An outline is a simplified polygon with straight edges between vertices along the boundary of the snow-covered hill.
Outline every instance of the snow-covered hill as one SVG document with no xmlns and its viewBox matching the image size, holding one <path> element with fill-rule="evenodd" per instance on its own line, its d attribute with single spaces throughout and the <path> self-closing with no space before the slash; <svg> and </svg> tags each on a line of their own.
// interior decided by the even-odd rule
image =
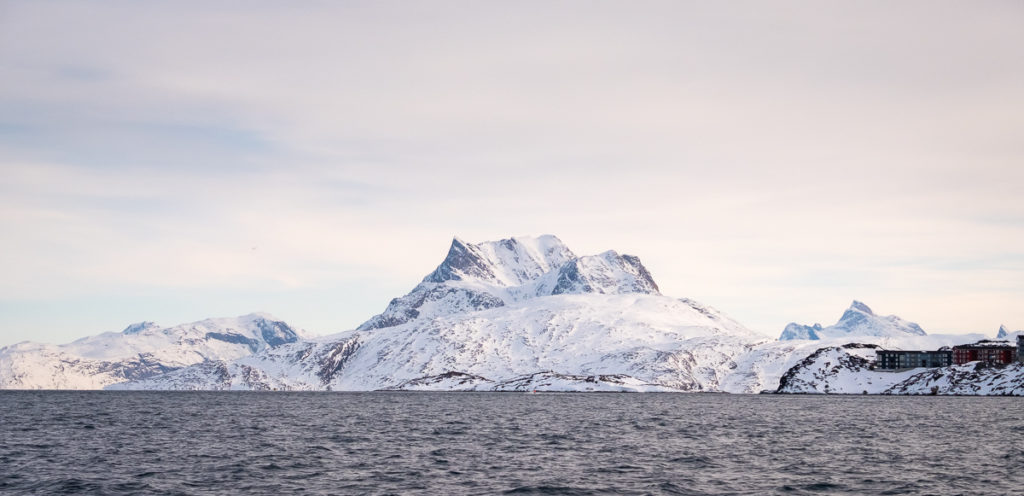
<svg viewBox="0 0 1024 496">
<path fill-rule="evenodd" d="M 826 338 L 841 338 L 853 336 L 878 336 L 885 337 L 922 336 L 927 334 L 915 323 L 907 321 L 895 315 L 885 316 L 875 315 L 867 305 L 858 301 L 854 301 L 851 305 L 843 314 L 835 325 L 824 327 L 817 323 L 811 326 L 789 323 L 780 336 L 779 340 L 818 340 Z"/>
<path fill-rule="evenodd" d="M 81 339 L 68 344 L 58 345 L 24 342 L 0 348 L 0 388 L 51 389 L 93 389 L 128 380 L 137 380 L 210 360 L 231 360 L 299 340 L 303 335 L 283 322 L 265 314 L 251 314 L 239 317 L 212 319 L 166 328 L 147 322 L 129 325 L 123 332 L 110 332 Z"/>
<path fill-rule="evenodd" d="M 847 394 L 900 394 L 923 395 L 929 394 L 998 395 L 1024 395 L 1024 364 L 1016 363 L 1002 367 L 975 363 L 939 368 L 923 368 L 898 371 L 871 370 L 879 345 L 852 343 L 839 346 L 830 346 L 822 348 L 801 361 L 783 375 L 778 389 L 780 393 Z"/>
</svg>

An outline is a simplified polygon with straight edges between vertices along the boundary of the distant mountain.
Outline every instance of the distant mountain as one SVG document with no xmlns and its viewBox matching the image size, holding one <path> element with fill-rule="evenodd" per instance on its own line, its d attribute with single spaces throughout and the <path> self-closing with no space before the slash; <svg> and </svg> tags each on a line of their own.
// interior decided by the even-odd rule
<svg viewBox="0 0 1024 496">
<path fill-rule="evenodd" d="M 1016 339 L 1016 336 L 1024 335 L 1024 330 L 1010 331 L 1005 325 L 1001 325 L 997 333 L 996 338 L 1002 340 L 1007 340 L 1012 341 Z"/>
<path fill-rule="evenodd" d="M 828 327 L 823 327 L 817 323 L 812 326 L 801 325 L 796 323 L 789 323 L 780 336 L 779 340 L 819 340 L 827 338 L 844 338 L 854 336 L 898 337 L 911 336 L 926 336 L 925 332 L 918 324 L 907 321 L 895 315 L 885 316 L 878 316 L 865 304 L 854 300 L 851 305 L 843 314 L 836 324 Z"/>
<path fill-rule="evenodd" d="M 133 323 L 121 332 L 110 332 L 81 339 L 65 345 L 56 345 L 25 342 L 0 348 L 0 388 L 55 389 L 93 389 L 128 380 L 138 380 L 210 360 L 230 360 L 298 341 L 303 334 L 269 315 L 256 313 L 234 318 L 211 319 L 165 328 L 150 322 Z"/>
</svg>

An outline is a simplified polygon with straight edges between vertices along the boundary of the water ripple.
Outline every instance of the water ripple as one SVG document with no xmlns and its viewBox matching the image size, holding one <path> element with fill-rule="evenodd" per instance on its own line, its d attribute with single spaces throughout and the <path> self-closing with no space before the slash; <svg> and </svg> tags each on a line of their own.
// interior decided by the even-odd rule
<svg viewBox="0 0 1024 496">
<path fill-rule="evenodd" d="M 0 494 L 56 494 L 253 494 L 617 494 L 751 495 L 770 494 L 1019 494 L 1024 486 L 1024 451 L 1015 440 L 1021 435 L 1019 398 L 820 397 L 653 394 L 374 393 L 264 393 L 30 392 L 0 391 Z"/>
</svg>

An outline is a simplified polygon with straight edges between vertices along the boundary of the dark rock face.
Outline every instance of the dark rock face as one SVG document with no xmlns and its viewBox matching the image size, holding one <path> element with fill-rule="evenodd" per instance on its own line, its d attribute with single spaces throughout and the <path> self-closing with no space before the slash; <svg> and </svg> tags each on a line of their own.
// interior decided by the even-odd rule
<svg viewBox="0 0 1024 496">
<path fill-rule="evenodd" d="M 271 347 L 276 347 L 284 344 L 296 342 L 299 338 L 296 332 L 284 322 L 280 321 L 272 321 L 264 319 L 258 319 L 256 323 L 260 331 L 261 336 L 266 343 Z"/>
<path fill-rule="evenodd" d="M 127 381 L 144 379 L 176 370 L 180 367 L 167 366 L 157 360 L 149 352 L 130 358 L 118 361 L 97 361 L 66 358 L 61 360 L 61 364 L 70 368 L 85 368 L 96 374 L 107 373 Z"/>
<path fill-rule="evenodd" d="M 491 280 L 495 277 L 488 265 L 476 248 L 466 244 L 456 238 L 452 243 L 445 260 L 431 273 L 422 282 L 429 282 L 440 283 L 452 280 L 462 280 L 462 274 L 485 280 Z"/>
<path fill-rule="evenodd" d="M 590 285 L 580 273 L 579 267 L 577 261 L 571 261 L 562 266 L 559 270 L 557 283 L 550 293 L 553 295 L 566 294 L 579 292 L 588 293 L 594 292 Z"/>
<path fill-rule="evenodd" d="M 653 293 L 660 293 L 660 289 L 655 282 L 652 275 L 640 261 L 638 257 L 632 255 L 624 254 L 622 257 L 626 264 L 634 269 L 639 276 L 640 283 L 636 287 L 636 292 Z"/>
<path fill-rule="evenodd" d="M 329 350 L 321 361 L 321 366 L 317 374 L 324 385 L 329 384 L 337 375 L 341 373 L 347 363 L 360 347 L 358 336 L 337 344 Z"/>
<path fill-rule="evenodd" d="M 222 333 L 210 332 L 205 334 L 205 339 L 212 339 L 234 344 L 241 344 L 246 346 L 253 352 L 258 351 L 260 342 L 257 340 L 233 333 Z"/>
<path fill-rule="evenodd" d="M 265 343 L 270 347 L 276 347 L 281 345 L 298 341 L 298 335 L 292 328 L 285 323 L 280 321 L 271 321 L 264 319 L 260 319 L 255 322 L 259 331 L 260 336 Z M 261 347 L 261 341 L 256 339 L 247 337 L 236 333 L 229 333 L 209 332 L 204 335 L 208 339 L 212 339 L 234 344 L 239 344 L 247 346 L 253 352 L 258 351 Z"/>
</svg>

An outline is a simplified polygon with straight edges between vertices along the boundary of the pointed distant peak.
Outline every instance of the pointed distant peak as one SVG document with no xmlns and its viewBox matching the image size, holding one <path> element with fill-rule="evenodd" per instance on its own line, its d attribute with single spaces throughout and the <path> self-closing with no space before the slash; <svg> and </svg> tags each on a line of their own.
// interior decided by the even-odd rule
<svg viewBox="0 0 1024 496">
<path fill-rule="evenodd" d="M 471 248 L 472 244 L 457 236 L 453 236 L 448 252 L 447 257 L 451 257 L 458 254 L 467 252 Z"/>
<path fill-rule="evenodd" d="M 1005 325 L 1000 325 L 997 335 L 997 339 L 1002 339 L 1007 337 L 1010 333 L 1010 332 L 1006 327 Z"/>
<path fill-rule="evenodd" d="M 149 321 L 145 321 L 143 322 L 135 323 L 128 326 L 121 332 L 124 334 L 137 334 L 149 329 L 158 328 L 159 326 L 153 322 Z"/>
<path fill-rule="evenodd" d="M 854 300 L 851 305 L 849 309 L 852 310 L 861 312 L 865 313 L 869 315 L 874 315 L 874 314 L 870 307 L 860 301 Z"/>
<path fill-rule="evenodd" d="M 446 281 L 461 280 L 466 276 L 479 276 L 486 279 L 490 272 L 486 262 L 482 258 L 476 245 L 470 244 L 455 236 L 444 260 L 433 272 L 424 278 L 424 282 L 442 283 Z"/>
</svg>

